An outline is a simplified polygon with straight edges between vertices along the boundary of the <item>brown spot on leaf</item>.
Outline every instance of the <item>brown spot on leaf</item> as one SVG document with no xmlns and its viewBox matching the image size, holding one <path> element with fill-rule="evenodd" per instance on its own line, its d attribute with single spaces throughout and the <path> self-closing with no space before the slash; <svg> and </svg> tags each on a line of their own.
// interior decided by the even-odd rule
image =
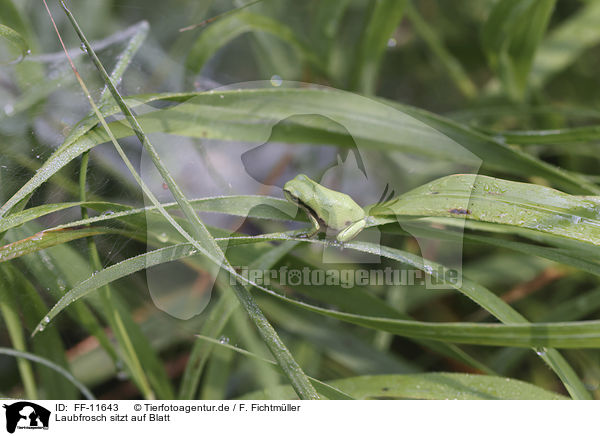
<svg viewBox="0 0 600 436">
<path fill-rule="evenodd" d="M 467 215 L 471 214 L 471 211 L 467 209 L 459 208 L 452 208 L 454 209 L 450 209 L 448 212 L 452 214 L 463 215 Z"/>
</svg>

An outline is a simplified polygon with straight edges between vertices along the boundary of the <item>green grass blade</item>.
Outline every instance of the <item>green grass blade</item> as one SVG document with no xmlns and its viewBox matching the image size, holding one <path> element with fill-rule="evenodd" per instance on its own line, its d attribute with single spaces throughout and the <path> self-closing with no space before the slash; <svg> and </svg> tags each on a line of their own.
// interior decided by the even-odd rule
<svg viewBox="0 0 600 436">
<path fill-rule="evenodd" d="M 0 24 L 0 41 L 4 41 L 4 43 L 11 47 L 14 47 L 12 51 L 16 51 L 17 53 L 16 57 L 11 59 L 0 59 L 0 65 L 3 64 L 20 62 L 29 52 L 29 47 L 27 43 L 23 37 L 18 32 L 11 28 L 5 25 Z"/>
<path fill-rule="evenodd" d="M 69 372 L 62 367 L 42 357 L 26 352 L 0 347 L 0 354 L 13 356 L 19 359 L 26 359 L 47 367 L 60 374 L 64 377 L 76 387 L 87 400 L 95 400 L 94 395 L 90 392 L 88 388 L 79 381 Z"/>
<path fill-rule="evenodd" d="M 500 132 L 499 135 L 508 143 L 523 145 L 534 145 L 557 144 L 568 146 L 572 143 L 598 141 L 600 138 L 600 126 L 595 125 L 589 126 L 546 130 L 512 131 Z"/>
<path fill-rule="evenodd" d="M 516 182 L 484 176 L 464 174 L 447 176 L 415 189 L 394 199 L 387 203 L 370 208 L 369 213 L 375 217 L 387 215 L 400 216 L 406 215 L 460 218 L 519 227 L 597 246 L 600 245 L 600 205 L 593 200 L 570 195 L 544 186 Z"/>
<path fill-rule="evenodd" d="M 101 228 L 89 227 L 84 229 L 60 231 L 43 231 L 24 239 L 0 247 L 0 262 L 5 262 L 32 253 L 69 242 L 74 240 L 97 235 L 118 234 L 125 235 L 131 237 L 136 237 L 143 240 L 145 237 L 145 233 L 136 234 L 135 232 L 121 230 L 113 228 Z"/>
</svg>

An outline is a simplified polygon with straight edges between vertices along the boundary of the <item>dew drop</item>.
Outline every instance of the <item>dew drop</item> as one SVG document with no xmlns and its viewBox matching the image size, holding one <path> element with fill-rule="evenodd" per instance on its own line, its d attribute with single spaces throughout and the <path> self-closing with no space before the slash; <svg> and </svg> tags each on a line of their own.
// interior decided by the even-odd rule
<svg viewBox="0 0 600 436">
<path fill-rule="evenodd" d="M 165 243 L 163 242 L 167 242 L 169 238 L 168 237 L 166 233 L 161 233 L 158 237 L 159 241 Z"/>
<path fill-rule="evenodd" d="M 84 43 L 81 43 L 80 48 L 81 51 L 83 52 L 87 52 L 87 49 Z"/>
<path fill-rule="evenodd" d="M 225 336 L 221 336 L 219 339 L 219 343 L 222 344 L 228 344 L 229 342 L 229 338 Z"/>
<path fill-rule="evenodd" d="M 545 356 L 547 351 L 545 347 L 539 347 L 535 349 L 537 355 L 540 356 Z"/>
<path fill-rule="evenodd" d="M 48 316 L 47 315 L 44 319 L 44 323 L 47 324 L 51 321 L 50 320 Z"/>
<path fill-rule="evenodd" d="M 224 99 L 224 95 L 222 94 L 219 95 L 220 99 Z"/>
<path fill-rule="evenodd" d="M 278 75 L 273 75 L 270 80 L 271 85 L 274 87 L 278 87 L 282 85 L 282 78 Z"/>
<path fill-rule="evenodd" d="M 38 328 L 39 333 L 40 332 L 43 332 L 45 328 L 45 327 L 44 325 L 40 325 Z"/>
<path fill-rule="evenodd" d="M 12 104 L 6 104 L 3 109 L 6 115 L 10 115 L 14 112 L 14 108 Z"/>
<path fill-rule="evenodd" d="M 387 42 L 387 47 L 389 48 L 393 48 L 397 46 L 397 40 L 394 38 L 389 38 Z"/>
</svg>

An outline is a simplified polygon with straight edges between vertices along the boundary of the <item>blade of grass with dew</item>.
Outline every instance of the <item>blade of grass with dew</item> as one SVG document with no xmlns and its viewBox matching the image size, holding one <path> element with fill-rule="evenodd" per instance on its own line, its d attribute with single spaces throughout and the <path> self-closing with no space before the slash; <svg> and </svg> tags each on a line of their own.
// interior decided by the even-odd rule
<svg viewBox="0 0 600 436">
<path fill-rule="evenodd" d="M 553 248 L 560 254 L 572 256 L 576 261 L 587 260 L 587 265 L 591 266 L 590 262 L 594 262 L 597 251 L 597 247 L 589 242 L 560 237 L 552 234 L 526 228 L 515 226 L 467 220 L 459 220 L 447 218 L 430 219 L 443 225 L 464 227 L 470 230 L 488 232 L 498 236 L 507 235 L 512 235 L 521 237 L 538 244 L 546 244 Z M 460 221 L 460 226 L 457 222 Z"/>
<path fill-rule="evenodd" d="M 355 63 L 351 80 L 351 88 L 363 94 L 374 94 L 376 90 L 376 84 L 381 60 L 387 46 L 387 42 L 402 19 L 407 0 L 382 0 L 375 2 L 371 2 L 372 6 L 365 23 L 362 36 L 357 48 L 357 52 L 355 58 Z"/>
<path fill-rule="evenodd" d="M 42 357 L 30 353 L 7 348 L 0 347 L 0 354 L 16 357 L 18 359 L 26 359 L 44 366 L 60 374 L 76 387 L 87 400 L 95 400 L 94 395 L 79 381 L 69 372 L 62 367 Z"/>
<path fill-rule="evenodd" d="M 110 79 L 66 5 L 61 0 L 61 4 L 92 60 L 98 69 L 122 111 L 144 147 L 151 157 L 156 167 L 176 199 L 182 211 L 192 226 L 195 239 L 188 235 L 170 216 L 163 208 L 160 212 L 193 244 L 195 248 L 207 255 L 210 260 L 215 261 L 216 265 L 226 265 L 226 270 L 237 276 L 236 272 L 231 268 L 222 252 L 169 173 L 163 165 L 158 154 L 143 131 L 137 120 L 116 89 Z M 240 302 L 255 323 L 265 341 L 276 359 L 301 397 L 307 399 L 317 399 L 318 395 L 301 369 L 253 300 L 251 296 L 238 280 L 233 287 Z M 87 91 L 86 93 L 93 107 L 107 132 L 111 131 Z M 113 136 L 113 141 L 118 150 L 134 176 L 137 174 Z M 156 206 L 160 208 L 160 204 L 138 176 L 137 180 Z M 81 79 L 82 89 L 86 89 Z M 211 251 L 206 251 L 203 247 L 207 247 Z"/>
<path fill-rule="evenodd" d="M 471 99 L 477 96 L 477 88 L 473 82 L 466 73 L 462 65 L 455 56 L 447 50 L 440 38 L 440 34 L 430 27 L 426 20 L 422 16 L 412 2 L 408 0 L 405 11 L 407 18 L 411 23 L 415 31 L 425 42 L 435 57 L 443 66 L 458 89 L 466 98 Z"/>
<path fill-rule="evenodd" d="M 148 242 L 152 245 L 156 245 L 156 241 L 164 242 L 173 241 L 181 242 L 186 240 L 171 232 L 158 234 L 158 231 L 150 234 L 154 239 L 146 237 L 149 235 L 145 229 L 147 221 L 152 221 L 163 216 L 154 213 L 156 208 L 149 207 L 121 212 L 80 220 L 67 224 L 37 232 L 24 238 L 15 240 L 5 245 L 0 247 L 0 263 L 15 259 L 72 241 L 93 236 L 118 235 L 142 242 Z M 286 220 L 291 219 L 280 211 L 272 209 L 275 213 L 271 214 L 269 209 L 254 209 L 246 215 L 240 212 L 246 205 L 232 204 L 233 208 L 233 214 L 238 216 L 267 219 Z M 223 212 L 223 206 L 218 203 L 221 199 L 214 198 L 195 202 L 200 205 L 199 210 L 218 212 Z M 95 222 L 102 222 L 112 219 L 125 224 L 127 228 L 88 226 Z M 253 198 L 246 198 L 248 205 L 264 206 L 264 203 L 258 202 Z M 218 236 L 223 236 L 218 228 L 209 228 L 210 232 Z M 185 226 L 185 221 L 179 217 L 175 219 L 180 225 Z M 225 204 L 240 198 L 238 196 L 231 198 L 226 198 Z M 98 203 L 80 203 L 80 204 L 98 206 Z M 108 204 L 101 204 L 101 209 L 105 209 Z M 171 204 L 170 209 L 179 206 Z M 218 206 L 211 210 L 214 205 Z M 161 219 L 160 223 L 165 224 Z M 255 215 L 254 211 L 259 211 Z M 31 214 L 26 214 L 31 218 Z"/>
<path fill-rule="evenodd" d="M 393 216 L 413 215 L 422 216 L 460 217 L 471 220 L 515 226 L 587 243 L 594 246 L 600 246 L 600 205 L 592 200 L 587 200 L 539 185 L 511 181 L 485 176 L 461 174 L 443 177 L 399 196 L 386 203 L 368 208 L 368 213 L 376 217 L 388 215 Z"/>
<path fill-rule="evenodd" d="M 556 0 L 500 0 L 494 6 L 484 26 L 482 34 L 482 44 L 491 66 L 496 72 L 499 77 L 508 96 L 518 100 L 524 97 L 528 77 L 536 50 L 544 35 L 554 7 Z"/>
<path fill-rule="evenodd" d="M 20 226 L 26 223 L 56 212 L 71 208 L 84 206 L 95 210 L 101 213 L 114 212 L 128 211 L 132 209 L 130 206 L 114 203 L 106 202 L 96 202 L 90 201 L 85 203 L 79 202 L 67 202 L 55 204 L 46 204 L 29 208 L 19 212 L 14 211 L 0 222 L 0 234 L 9 230 Z M 65 224 L 66 227 L 73 227 L 79 225 Z M 141 213 L 138 209 L 138 213 Z M 111 213 L 106 214 L 111 215 Z"/>
<path fill-rule="evenodd" d="M 69 230 L 43 231 L 24 239 L 0 247 L 0 263 L 9 261 L 20 257 L 29 254 L 75 240 L 92 236 L 97 235 L 119 234 L 140 240 L 145 240 L 145 233 L 126 231 L 108 227 L 103 228 L 95 227 L 82 228 L 84 229 Z"/>
<path fill-rule="evenodd" d="M 568 398 L 516 379 L 482 375 L 432 372 L 424 374 L 396 375 L 368 375 L 328 381 L 331 386 L 340 389 L 359 400 L 398 399 L 446 400 L 450 399 L 465 400 L 567 400 Z M 236 399 L 241 400 L 267 400 L 272 398 L 287 399 L 294 399 L 293 392 L 289 386 L 279 386 L 270 391 L 261 391 L 248 393 Z"/>
<path fill-rule="evenodd" d="M 39 319 L 44 316 L 48 309 L 33 285 L 18 268 L 11 264 L 6 264 L 0 270 L 0 279 L 4 282 L 6 287 L 13 290 L 17 290 L 14 301 L 22 318 L 24 328 L 30 331 L 34 329 Z M 31 341 L 31 346 L 35 354 L 45 357 L 66 369 L 70 368 L 65 356 L 65 349 L 62 341 L 56 330 L 45 331 L 45 332 Z M 46 399 L 76 399 L 76 392 L 72 384 L 61 378 L 56 378 L 54 372 L 43 366 L 35 366 L 40 386 L 44 386 L 44 395 Z"/>
<path fill-rule="evenodd" d="M 91 201 L 93 202 L 76 202 L 40 205 L 19 212 L 15 212 L 0 221 L 0 232 L 6 231 L 52 213 L 71 208 L 83 206 L 97 211 L 101 215 L 83 220 L 72 221 L 46 230 L 50 231 L 73 228 L 85 225 L 98 223 L 107 224 L 106 221 L 118 220 L 139 227 L 145 219 L 143 215 L 148 214 L 159 215 L 156 206 L 149 206 L 142 208 L 135 208 L 119 203 Z M 197 212 L 204 212 L 223 213 L 235 216 L 256 218 L 283 221 L 297 220 L 307 222 L 306 217 L 301 214 L 293 215 L 297 212 L 297 208 L 284 199 L 266 196 L 250 195 L 234 195 L 195 199 L 189 200 Z M 179 206 L 175 202 L 161 204 L 164 209 L 171 210 Z"/>
<path fill-rule="evenodd" d="M 446 219 L 440 220 L 426 220 L 433 224 L 437 223 L 441 228 L 417 226 L 412 226 L 410 234 L 414 236 L 419 236 L 445 240 L 450 240 L 459 242 L 464 240 L 482 245 L 491 245 L 497 247 L 519 252 L 529 255 L 547 259 L 561 264 L 571 266 L 581 270 L 595 275 L 600 276 L 600 265 L 596 262 L 588 260 L 586 256 L 578 255 L 579 250 L 567 250 L 562 248 L 548 247 L 535 244 L 508 240 L 497 236 L 487 236 L 464 233 L 462 229 L 463 220 L 455 220 L 455 222 L 450 222 Z M 387 233 L 408 233 L 400 229 L 396 225 L 388 226 L 379 227 L 381 231 Z M 403 226 L 411 226 L 411 221 L 405 221 Z M 491 230 L 490 225 L 477 230 Z M 466 226 L 467 230 L 472 226 Z M 510 232 L 502 232 L 505 234 Z M 454 228 L 458 230 L 451 230 Z"/>
<path fill-rule="evenodd" d="M 498 132 L 498 136 L 502 138 L 508 143 L 523 145 L 536 145 L 557 144 L 563 146 L 571 146 L 573 143 L 598 141 L 600 138 L 600 126 L 596 125 L 589 126 L 566 128 L 547 130 L 513 131 Z"/>
</svg>

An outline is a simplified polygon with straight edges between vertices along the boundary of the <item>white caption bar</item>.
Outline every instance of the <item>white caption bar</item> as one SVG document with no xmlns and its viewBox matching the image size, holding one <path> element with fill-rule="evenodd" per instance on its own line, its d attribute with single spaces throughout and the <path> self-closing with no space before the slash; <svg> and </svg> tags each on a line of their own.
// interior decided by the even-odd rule
<svg viewBox="0 0 600 436">
<path fill-rule="evenodd" d="M 557 435 L 580 434 L 593 429 L 597 432 L 596 413 L 596 402 L 551 401 L 303 401 L 52 401 L 0 400 L 3 407 L 0 420 L 0 434 L 31 435 L 68 435 L 86 436 L 135 433 L 136 435 L 173 434 L 211 435 L 215 434 L 266 435 L 327 434 L 362 435 L 367 434 L 482 435 L 531 434 Z"/>
</svg>

